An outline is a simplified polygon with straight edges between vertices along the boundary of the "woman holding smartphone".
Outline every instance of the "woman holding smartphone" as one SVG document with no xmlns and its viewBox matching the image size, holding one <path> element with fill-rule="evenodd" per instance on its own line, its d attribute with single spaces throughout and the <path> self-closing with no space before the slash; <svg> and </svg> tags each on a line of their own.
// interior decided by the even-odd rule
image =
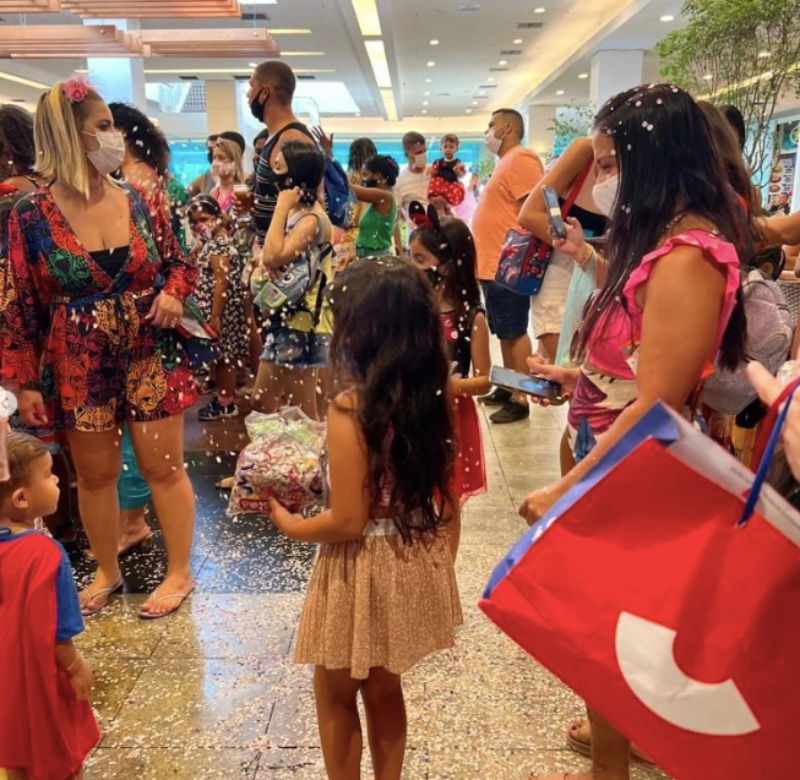
<svg viewBox="0 0 800 780">
<path fill-rule="evenodd" d="M 744 358 L 744 309 L 740 293 L 740 263 L 750 256 L 749 233 L 703 113 L 691 96 L 676 87 L 663 84 L 634 88 L 611 99 L 597 114 L 592 142 L 597 169 L 593 200 L 611 218 L 605 283 L 588 308 L 574 353 L 579 369 L 532 365 L 539 374 L 563 384 L 572 397 L 568 428 L 577 465 L 555 483 L 528 496 L 519 511 L 531 524 L 537 521 L 600 460 L 659 399 L 681 413 L 715 358 L 725 367 L 735 368 Z M 575 780 L 629 780 L 630 743 L 597 713 L 590 711 L 589 722 L 574 724 L 567 736 L 572 747 L 592 752 L 593 771 L 569 776 Z M 561 251 L 577 258 L 588 252 L 580 224 L 570 221 L 567 240 L 554 242 Z M 542 780 L 564 780 L 561 774 L 538 778 Z"/>
<path fill-rule="evenodd" d="M 548 363 L 557 363 L 557 356 L 567 352 L 580 319 L 587 297 L 575 301 L 572 312 L 565 309 L 573 278 L 573 271 L 589 275 L 596 282 L 597 266 L 589 249 L 582 256 L 574 257 L 560 250 L 554 243 L 544 192 L 545 188 L 553 188 L 558 194 L 562 209 L 569 198 L 574 201 L 565 217 L 568 225 L 570 219 L 578 220 L 586 238 L 601 236 L 606 232 L 607 220 L 594 201 L 592 194 L 595 178 L 594 158 L 591 138 L 580 138 L 572 143 L 532 191 L 522 208 L 518 223 L 541 241 L 554 247 L 549 266 L 539 293 L 532 297 L 532 316 L 534 333 L 539 342 L 539 355 Z M 580 285 L 586 289 L 585 282 Z"/>
</svg>

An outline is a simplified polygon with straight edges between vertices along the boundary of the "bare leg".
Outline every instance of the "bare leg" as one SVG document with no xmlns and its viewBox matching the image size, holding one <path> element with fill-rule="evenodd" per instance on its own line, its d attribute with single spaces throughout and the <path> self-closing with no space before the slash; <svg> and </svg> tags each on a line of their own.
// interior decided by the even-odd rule
<svg viewBox="0 0 800 780">
<path fill-rule="evenodd" d="M 460 543 L 462 528 L 462 506 L 460 500 L 456 500 L 453 510 L 452 516 L 446 526 L 446 531 L 450 546 L 453 561 L 455 564 Z"/>
<path fill-rule="evenodd" d="M 527 365 L 527 358 L 532 354 L 532 347 L 530 339 L 527 333 L 522 336 L 515 339 L 502 340 L 500 341 L 504 367 L 526 374 L 530 372 Z M 529 400 L 522 394 L 516 394 L 512 397 L 516 402 L 527 407 Z"/>
<path fill-rule="evenodd" d="M 312 420 L 318 420 L 317 391 L 317 369 L 296 369 L 284 369 L 286 378 L 285 391 L 290 405 L 297 406 Z"/>
<path fill-rule="evenodd" d="M 223 402 L 233 402 L 236 385 L 237 371 L 235 363 L 231 361 L 221 360 L 216 364 L 216 387 L 218 398 Z"/>
<path fill-rule="evenodd" d="M 370 671 L 369 678 L 363 683 L 361 691 L 366 713 L 370 751 L 376 780 L 400 780 L 402 772 L 407 736 L 407 720 L 401 680 L 400 676 L 392 674 L 381 668 L 375 668 Z"/>
<path fill-rule="evenodd" d="M 158 588 L 159 597 L 188 592 L 194 586 L 190 568 L 190 557 L 195 517 L 195 506 L 193 488 L 184 467 L 183 454 L 184 418 L 181 414 L 152 422 L 130 424 L 131 437 L 141 471 L 152 492 L 152 498 L 162 529 L 168 560 L 167 575 Z M 148 599 L 141 611 L 158 614 L 173 610 L 179 603 L 179 599 L 164 599 L 157 602 Z"/>
<path fill-rule="evenodd" d="M 593 780 L 630 780 L 630 742 L 624 737 L 596 712 L 589 710 L 589 715 L 592 725 L 592 774 Z"/>
<path fill-rule="evenodd" d="M 329 780 L 359 780 L 361 759 L 363 748 L 363 739 L 357 704 L 357 697 L 362 681 L 351 679 L 349 670 L 328 670 L 319 666 L 315 668 L 314 686 L 318 721 L 322 751 Z"/>
<path fill-rule="evenodd" d="M 564 430 L 560 445 L 560 465 L 562 477 L 570 471 L 576 466 L 573 452 L 570 446 L 568 433 Z"/>
<path fill-rule="evenodd" d="M 249 376 L 247 384 L 253 386 L 260 362 L 261 355 L 263 351 L 263 345 L 261 336 L 254 312 L 254 306 L 249 289 L 245 295 L 245 315 L 247 320 L 249 332 L 249 355 L 250 367 Z"/>
<path fill-rule="evenodd" d="M 284 375 L 286 370 L 276 364 L 260 361 L 256 378 L 252 399 L 253 409 L 266 414 L 274 413 L 285 403 L 284 392 Z"/>
<path fill-rule="evenodd" d="M 102 589 L 114 587 L 121 578 L 117 559 L 119 504 L 117 490 L 117 481 L 121 471 L 122 459 L 119 433 L 116 429 L 103 433 L 69 432 L 68 439 L 78 479 L 79 510 L 89 541 L 98 561 L 98 569 L 92 582 L 81 594 L 81 607 L 95 608 L 102 605 L 103 595 L 93 599 L 91 595 Z"/>
<path fill-rule="evenodd" d="M 317 369 L 317 378 L 316 399 L 318 414 L 317 419 L 324 421 L 327 415 L 329 383 L 329 369 L 326 367 Z"/>
<path fill-rule="evenodd" d="M 558 349 L 558 343 L 560 334 L 544 334 L 538 338 L 539 347 L 538 348 L 539 353 L 548 363 L 552 364 L 555 360 Z"/>
</svg>

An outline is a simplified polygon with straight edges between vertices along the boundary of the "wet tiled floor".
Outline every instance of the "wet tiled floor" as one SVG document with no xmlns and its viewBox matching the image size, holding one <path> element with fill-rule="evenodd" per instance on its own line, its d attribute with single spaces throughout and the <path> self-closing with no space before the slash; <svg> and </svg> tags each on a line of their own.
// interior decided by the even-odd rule
<svg viewBox="0 0 800 780">
<path fill-rule="evenodd" d="M 105 736 L 87 766 L 86 780 L 250 778 L 256 780 L 316 780 L 325 778 L 316 727 L 310 669 L 291 665 L 289 654 L 315 550 L 286 541 L 265 518 L 253 515 L 231 520 L 225 514 L 227 494 L 214 489 L 215 481 L 232 473 L 235 452 L 242 442 L 243 420 L 202 426 L 187 419 L 187 458 L 197 494 L 197 531 L 193 565 L 198 588 L 177 615 L 154 622 L 140 621 L 135 610 L 161 576 L 164 556 L 159 539 L 155 551 L 130 555 L 123 562 L 127 591 L 100 615 L 90 619 L 79 644 L 96 671 L 96 706 Z M 457 572 L 466 617 L 453 650 L 428 658 L 406 676 L 405 683 L 409 715 L 409 747 L 404 776 L 410 780 L 525 780 L 530 772 L 577 771 L 588 764 L 564 748 L 564 728 L 583 711 L 580 700 L 490 624 L 476 607 L 489 573 L 526 527 L 515 511 L 525 494 L 558 476 L 558 448 L 565 411 L 534 409 L 529 422 L 497 427 L 483 424 L 490 491 L 467 504 Z M 72 555 L 81 580 L 91 571 L 79 550 Z M 663 777 L 637 768 L 632 775 L 639 780 Z M 366 754 L 364 777 L 371 777 Z"/>
</svg>

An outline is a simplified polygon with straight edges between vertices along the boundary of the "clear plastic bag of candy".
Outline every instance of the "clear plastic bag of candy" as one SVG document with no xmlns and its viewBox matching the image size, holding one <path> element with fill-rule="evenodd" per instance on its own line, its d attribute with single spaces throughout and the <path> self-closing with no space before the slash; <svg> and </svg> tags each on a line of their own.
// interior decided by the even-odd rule
<svg viewBox="0 0 800 780">
<path fill-rule="evenodd" d="M 269 499 L 274 497 L 292 512 L 299 512 L 323 501 L 324 482 L 320 461 L 325 439 L 326 424 L 311 420 L 297 407 L 289 407 L 269 415 L 257 412 L 251 412 L 244 421 L 251 441 L 239 454 L 228 510 L 228 514 L 265 513 L 269 512 Z"/>
</svg>

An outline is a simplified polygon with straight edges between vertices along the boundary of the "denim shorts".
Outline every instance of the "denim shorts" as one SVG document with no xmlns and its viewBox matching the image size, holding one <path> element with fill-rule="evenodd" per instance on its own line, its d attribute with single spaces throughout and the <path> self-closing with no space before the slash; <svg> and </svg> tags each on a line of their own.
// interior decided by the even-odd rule
<svg viewBox="0 0 800 780">
<path fill-rule="evenodd" d="M 530 296 L 522 295 L 515 293 L 493 281 L 482 280 L 480 283 L 484 294 L 488 323 L 491 333 L 502 340 L 510 340 L 520 338 L 528 332 L 530 309 Z"/>
<path fill-rule="evenodd" d="M 331 337 L 326 334 L 318 334 L 314 332 L 306 332 L 284 327 L 269 329 L 266 335 L 264 349 L 260 359 L 265 362 L 273 363 L 277 365 L 295 368 L 319 368 L 327 366 Z"/>
</svg>

